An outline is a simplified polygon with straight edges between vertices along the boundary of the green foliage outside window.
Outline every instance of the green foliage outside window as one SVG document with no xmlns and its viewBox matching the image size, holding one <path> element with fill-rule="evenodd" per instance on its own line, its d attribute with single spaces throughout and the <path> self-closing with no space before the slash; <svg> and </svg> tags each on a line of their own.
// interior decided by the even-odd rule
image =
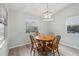
<svg viewBox="0 0 79 59">
<path fill-rule="evenodd" d="M 79 25 L 67 25 L 67 29 L 68 33 L 79 33 Z"/>
<path fill-rule="evenodd" d="M 38 27 L 34 26 L 27 26 L 26 29 L 26 33 L 34 32 L 38 32 Z"/>
</svg>

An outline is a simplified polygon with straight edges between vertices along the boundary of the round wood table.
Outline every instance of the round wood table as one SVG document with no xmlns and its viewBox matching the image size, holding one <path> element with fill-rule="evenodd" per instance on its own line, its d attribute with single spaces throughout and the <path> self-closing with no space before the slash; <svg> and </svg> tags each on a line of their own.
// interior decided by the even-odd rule
<svg viewBox="0 0 79 59">
<path fill-rule="evenodd" d="M 55 35 L 51 36 L 36 36 L 35 39 L 40 42 L 42 42 L 43 45 L 42 50 L 43 50 L 42 53 L 43 55 L 47 55 L 48 49 L 46 45 L 46 43 L 53 42 L 55 39 Z M 43 52 L 44 52 L 44 53 L 43 54 Z"/>
</svg>

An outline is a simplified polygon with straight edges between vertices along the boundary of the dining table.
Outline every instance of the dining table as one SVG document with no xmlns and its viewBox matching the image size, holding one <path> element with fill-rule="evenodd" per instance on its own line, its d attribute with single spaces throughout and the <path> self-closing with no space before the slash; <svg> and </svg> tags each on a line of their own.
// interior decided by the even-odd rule
<svg viewBox="0 0 79 59">
<path fill-rule="evenodd" d="M 41 41 L 43 45 L 43 46 L 42 50 L 43 48 L 42 54 L 47 55 L 48 50 L 46 49 L 48 49 L 46 45 L 47 43 L 52 42 L 55 40 L 56 36 L 54 35 L 37 35 L 39 36 L 35 36 L 35 39 L 40 42 Z M 44 52 L 44 53 L 43 54 L 43 52 Z"/>
</svg>

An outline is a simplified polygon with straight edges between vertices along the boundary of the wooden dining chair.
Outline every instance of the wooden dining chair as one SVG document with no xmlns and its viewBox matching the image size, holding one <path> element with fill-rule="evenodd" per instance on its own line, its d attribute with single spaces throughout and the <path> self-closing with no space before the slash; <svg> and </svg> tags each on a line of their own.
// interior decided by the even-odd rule
<svg viewBox="0 0 79 59">
<path fill-rule="evenodd" d="M 60 57 L 59 48 L 59 44 L 61 37 L 60 35 L 57 35 L 56 38 L 53 43 L 52 48 L 53 55 L 55 55 L 56 51 Z"/>
<path fill-rule="evenodd" d="M 34 39 L 35 38 L 31 35 L 30 34 L 31 45 L 31 49 L 30 53 L 32 53 L 33 50 L 34 54 L 33 54 L 35 57 L 35 53 L 38 52 L 42 52 L 42 42 L 38 40 Z"/>
<path fill-rule="evenodd" d="M 39 40 L 37 40 L 37 48 L 36 46 L 37 50 L 36 50 L 38 53 L 38 55 L 42 55 L 43 51 L 43 42 Z"/>
<path fill-rule="evenodd" d="M 55 57 L 55 53 L 59 53 L 58 54 L 60 57 L 59 48 L 59 42 L 61 38 L 60 34 L 59 36 L 58 34 L 52 44 L 48 45 L 48 47 L 52 52 Z"/>
<path fill-rule="evenodd" d="M 33 36 L 32 35 L 28 36 L 30 37 L 31 43 L 31 49 L 30 53 L 32 53 L 32 51 L 35 53 L 33 55 L 35 56 L 36 44 L 36 43 Z"/>
</svg>

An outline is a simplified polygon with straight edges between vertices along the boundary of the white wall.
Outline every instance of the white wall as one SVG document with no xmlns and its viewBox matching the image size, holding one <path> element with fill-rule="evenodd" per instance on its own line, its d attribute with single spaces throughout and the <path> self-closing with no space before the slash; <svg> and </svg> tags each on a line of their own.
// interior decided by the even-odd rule
<svg viewBox="0 0 79 59">
<path fill-rule="evenodd" d="M 24 44 L 27 43 L 27 41 L 26 43 L 27 37 L 25 31 L 25 22 L 23 14 L 17 12 L 9 11 L 8 20 L 8 32 L 9 44 L 8 42 L 9 47 L 12 47 L 23 44 L 24 42 Z"/>
<path fill-rule="evenodd" d="M 79 4 L 74 4 L 62 10 L 53 16 L 54 19 L 55 20 L 50 23 L 50 31 L 55 32 L 53 33 L 61 35 L 62 39 L 61 37 L 62 44 L 63 43 L 67 45 L 70 46 L 77 48 L 79 48 L 79 33 L 78 35 L 72 34 L 68 34 L 66 28 L 66 24 L 65 26 L 66 20 L 67 18 L 73 16 L 79 16 Z"/>
<path fill-rule="evenodd" d="M 41 21 L 43 22 L 40 22 L 39 28 L 39 32 L 44 34 L 48 34 L 50 31 L 49 30 L 49 26 L 50 22 L 45 21 Z"/>
</svg>

